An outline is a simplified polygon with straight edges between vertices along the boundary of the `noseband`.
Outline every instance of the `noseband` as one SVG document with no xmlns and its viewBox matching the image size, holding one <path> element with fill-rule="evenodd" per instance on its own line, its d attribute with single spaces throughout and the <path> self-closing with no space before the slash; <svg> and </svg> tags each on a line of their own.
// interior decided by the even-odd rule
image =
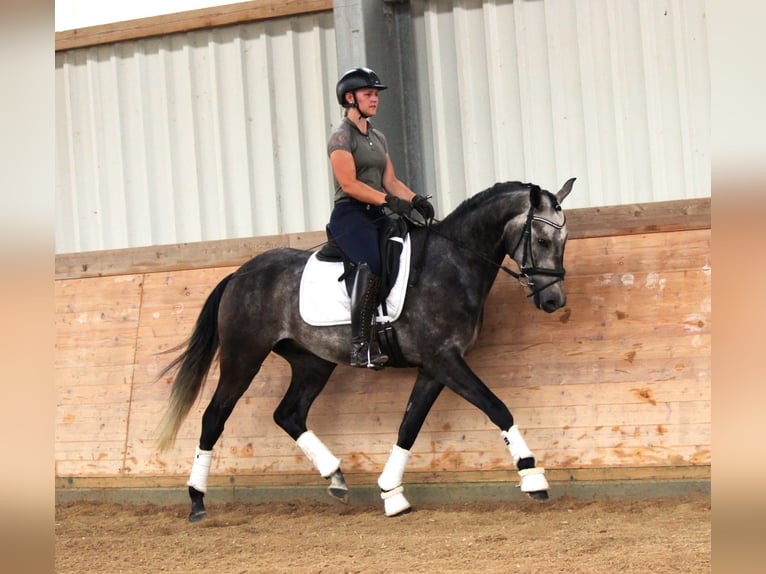
<svg viewBox="0 0 766 574">
<path fill-rule="evenodd" d="M 523 241 L 523 249 L 522 260 L 518 273 L 501 265 L 500 268 L 508 274 L 517 279 L 522 285 L 527 286 L 533 291 L 527 297 L 533 297 L 552 285 L 562 280 L 565 275 L 565 268 L 555 269 L 540 267 L 535 264 L 532 246 L 532 221 L 538 221 L 560 230 L 566 225 L 566 218 L 564 214 L 564 221 L 559 224 L 535 214 L 534 206 L 530 206 L 525 223 L 523 231 L 514 247 L 509 253 L 512 257 Z M 530 278 L 534 275 L 541 275 L 553 277 L 553 280 L 539 287 L 535 287 L 534 283 Z M 555 210 L 561 211 L 560 205 L 556 205 Z"/>
</svg>

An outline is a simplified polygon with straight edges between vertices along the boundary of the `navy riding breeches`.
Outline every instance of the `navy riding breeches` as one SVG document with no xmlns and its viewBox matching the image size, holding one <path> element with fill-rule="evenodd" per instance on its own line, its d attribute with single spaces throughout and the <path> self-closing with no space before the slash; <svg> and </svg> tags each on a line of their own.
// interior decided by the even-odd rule
<svg viewBox="0 0 766 574">
<path fill-rule="evenodd" d="M 337 202 L 331 214 L 329 225 L 330 233 L 338 246 L 350 260 L 357 264 L 364 262 L 368 264 L 371 272 L 377 276 L 381 275 L 381 264 L 379 246 L 380 230 L 384 229 L 388 219 L 382 207 L 370 205 L 352 199 Z"/>
</svg>

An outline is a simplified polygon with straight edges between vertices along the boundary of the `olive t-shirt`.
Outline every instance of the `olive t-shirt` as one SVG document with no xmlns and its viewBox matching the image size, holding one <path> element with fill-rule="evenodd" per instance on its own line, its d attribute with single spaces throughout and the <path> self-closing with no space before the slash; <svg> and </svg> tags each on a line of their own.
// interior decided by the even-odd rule
<svg viewBox="0 0 766 574">
<path fill-rule="evenodd" d="M 387 141 L 383 133 L 377 130 L 368 123 L 368 134 L 364 134 L 348 119 L 344 118 L 342 122 L 334 129 L 328 141 L 327 150 L 328 156 L 334 151 L 340 149 L 350 152 L 354 158 L 357 179 L 377 190 L 385 193 L 382 182 L 383 173 L 387 164 Z M 335 190 L 334 201 L 348 197 L 339 184 L 337 179 L 333 176 Z"/>
</svg>

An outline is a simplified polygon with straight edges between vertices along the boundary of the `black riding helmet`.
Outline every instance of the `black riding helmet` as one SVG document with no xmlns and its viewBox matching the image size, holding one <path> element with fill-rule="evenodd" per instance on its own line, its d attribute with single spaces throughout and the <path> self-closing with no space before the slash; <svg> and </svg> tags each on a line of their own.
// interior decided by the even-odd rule
<svg viewBox="0 0 766 574">
<path fill-rule="evenodd" d="M 344 94 L 348 92 L 354 92 L 359 89 L 364 88 L 374 88 L 380 90 L 384 90 L 388 87 L 382 84 L 377 74 L 371 69 L 364 67 L 358 67 L 345 72 L 338 81 L 336 85 L 336 93 L 339 104 L 344 108 L 357 106 L 354 97 L 354 103 L 345 102 Z"/>
</svg>

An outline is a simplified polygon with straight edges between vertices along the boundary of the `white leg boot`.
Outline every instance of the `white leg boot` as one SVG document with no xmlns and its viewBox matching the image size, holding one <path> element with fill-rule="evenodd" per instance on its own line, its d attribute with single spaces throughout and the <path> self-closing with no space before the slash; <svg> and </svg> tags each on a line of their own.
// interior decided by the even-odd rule
<svg viewBox="0 0 766 574">
<path fill-rule="evenodd" d="M 410 510 L 411 506 L 403 494 L 402 480 L 405 468 L 410 456 L 410 451 L 406 450 L 394 445 L 391 450 L 389 458 L 378 480 L 378 484 L 381 489 L 381 497 L 384 502 L 384 508 L 386 516 L 392 517 L 405 513 Z"/>
<path fill-rule="evenodd" d="M 208 478 L 212 461 L 213 450 L 205 451 L 197 447 L 195 453 L 194 459 L 187 485 L 204 494 L 207 489 Z"/>
<path fill-rule="evenodd" d="M 312 431 L 308 430 L 297 439 L 296 444 L 311 461 L 322 477 L 328 478 L 340 468 L 340 459 L 336 458 L 330 451 Z"/>
<path fill-rule="evenodd" d="M 526 458 L 533 457 L 533 455 L 528 447 L 517 426 L 513 425 L 508 431 L 502 431 L 501 435 L 510 453 L 516 466 L 521 458 Z M 519 471 L 519 475 L 521 479 L 520 487 L 522 492 L 527 493 L 537 493 L 543 491 L 547 492 L 549 485 L 544 475 L 545 471 L 543 467 L 535 467 Z"/>
</svg>

